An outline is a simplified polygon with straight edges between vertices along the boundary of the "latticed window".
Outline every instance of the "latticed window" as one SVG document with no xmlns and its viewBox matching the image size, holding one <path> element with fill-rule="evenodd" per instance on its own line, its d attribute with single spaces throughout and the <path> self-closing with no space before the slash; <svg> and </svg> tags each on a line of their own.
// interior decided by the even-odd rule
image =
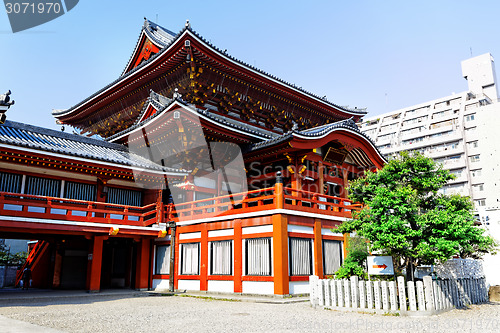
<svg viewBox="0 0 500 333">
<path fill-rule="evenodd" d="M 141 197 L 142 193 L 140 191 L 124 189 L 110 187 L 108 189 L 107 202 L 110 203 L 123 205 L 134 206 L 141 206 Z"/>
<path fill-rule="evenodd" d="M 271 238 L 254 238 L 250 239 L 245 239 L 245 275 L 270 276 L 272 272 L 271 249 Z"/>
<path fill-rule="evenodd" d="M 158 245 L 160 246 L 156 246 L 155 267 L 155 274 L 159 275 L 161 274 L 168 275 L 170 271 L 170 245 Z"/>
<path fill-rule="evenodd" d="M 26 194 L 35 195 L 54 197 L 59 197 L 60 195 L 61 181 L 53 179 L 36 177 L 28 176 L 26 180 L 25 192 Z"/>
<path fill-rule="evenodd" d="M 18 174 L 5 173 L 1 172 L 0 173 L 0 192 L 20 193 L 21 191 L 22 179 L 22 175 Z"/>
<path fill-rule="evenodd" d="M 187 243 L 185 244 L 181 244 L 181 274 L 190 275 L 199 275 L 199 263 L 200 243 Z"/>
<path fill-rule="evenodd" d="M 335 273 L 339 268 L 342 263 L 342 242 L 338 241 L 330 240 L 323 240 L 323 256 L 324 274 L 331 275 Z"/>
<path fill-rule="evenodd" d="M 210 243 L 211 257 L 211 275 L 232 275 L 232 265 L 233 261 L 232 248 L 232 240 L 226 240 L 224 241 L 216 241 Z"/>
<path fill-rule="evenodd" d="M 312 275 L 312 240 L 305 238 L 290 238 L 290 271 L 291 275 Z"/>
<path fill-rule="evenodd" d="M 96 194 L 96 186 L 91 184 L 78 183 L 74 182 L 65 182 L 65 188 L 64 197 L 70 199 L 80 200 L 87 201 L 94 201 Z"/>
</svg>

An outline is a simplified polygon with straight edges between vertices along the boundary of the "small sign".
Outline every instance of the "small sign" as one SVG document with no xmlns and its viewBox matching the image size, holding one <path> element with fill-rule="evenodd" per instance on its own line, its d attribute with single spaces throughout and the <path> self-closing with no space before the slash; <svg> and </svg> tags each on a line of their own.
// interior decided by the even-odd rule
<svg viewBox="0 0 500 333">
<path fill-rule="evenodd" d="M 394 275 L 394 269 L 393 265 L 392 256 L 367 256 L 368 274 L 371 275 Z"/>
</svg>

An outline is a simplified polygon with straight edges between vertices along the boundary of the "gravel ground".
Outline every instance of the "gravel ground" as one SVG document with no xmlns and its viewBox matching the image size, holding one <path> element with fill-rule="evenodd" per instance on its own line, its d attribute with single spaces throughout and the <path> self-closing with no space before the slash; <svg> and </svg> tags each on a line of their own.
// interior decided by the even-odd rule
<svg viewBox="0 0 500 333">
<path fill-rule="evenodd" d="M 333 331 L 359 331 L 380 332 L 387 331 L 410 332 L 500 332 L 500 303 L 492 303 L 472 306 L 465 310 L 453 310 L 436 316 L 426 317 L 407 317 L 387 316 L 357 313 L 350 313 L 312 308 L 308 302 L 288 304 L 268 304 L 176 296 L 164 297 L 132 297 L 114 296 L 112 297 L 84 297 L 69 299 L 34 299 L 19 305 L 19 301 L 1 302 L 0 315 L 25 322 L 69 332 L 164 332 L 173 330 L 183 332 L 287 332 L 291 331 L 310 332 Z"/>
</svg>

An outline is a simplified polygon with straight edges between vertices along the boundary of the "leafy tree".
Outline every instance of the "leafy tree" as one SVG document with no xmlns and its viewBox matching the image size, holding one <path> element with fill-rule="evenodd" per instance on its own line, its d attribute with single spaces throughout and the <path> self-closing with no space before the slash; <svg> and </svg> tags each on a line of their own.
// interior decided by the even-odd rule
<svg viewBox="0 0 500 333">
<path fill-rule="evenodd" d="M 377 172 L 367 172 L 365 177 L 349 182 L 349 198 L 364 205 L 362 210 L 353 214 L 353 219 L 345 222 L 337 230 L 346 233 L 355 231 L 370 242 L 371 251 L 378 251 L 394 257 L 399 270 L 406 266 L 407 278 L 413 281 L 413 267 L 420 264 L 432 264 L 445 261 L 455 255 L 476 258 L 495 249 L 496 244 L 492 238 L 483 234 L 484 230 L 474 226 L 473 206 L 470 198 L 457 195 L 450 196 L 439 194 L 438 190 L 454 177 L 431 159 L 417 153 L 411 155 L 403 151 L 399 157 L 392 160 Z"/>
<path fill-rule="evenodd" d="M 14 254 L 10 253 L 6 247 L 5 245 L 0 245 L 0 265 L 10 265 L 14 266 L 23 264 L 27 257 L 27 253 L 26 252 L 22 252 Z"/>
<path fill-rule="evenodd" d="M 358 276 L 367 279 L 367 274 L 364 267 L 364 263 L 366 259 L 369 254 L 367 245 L 366 240 L 361 237 L 357 236 L 351 236 L 348 240 L 347 251 L 347 255 L 342 265 L 335 273 L 335 278 L 340 279 L 350 278 L 352 276 Z"/>
</svg>

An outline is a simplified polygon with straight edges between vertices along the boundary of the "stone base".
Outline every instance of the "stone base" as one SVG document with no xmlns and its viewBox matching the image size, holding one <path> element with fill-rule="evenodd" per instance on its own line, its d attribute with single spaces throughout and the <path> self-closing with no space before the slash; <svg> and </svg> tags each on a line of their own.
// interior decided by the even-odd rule
<svg viewBox="0 0 500 333">
<path fill-rule="evenodd" d="M 489 289 L 489 300 L 492 301 L 500 302 L 500 286 L 496 285 L 498 286 L 491 286 Z"/>
</svg>

